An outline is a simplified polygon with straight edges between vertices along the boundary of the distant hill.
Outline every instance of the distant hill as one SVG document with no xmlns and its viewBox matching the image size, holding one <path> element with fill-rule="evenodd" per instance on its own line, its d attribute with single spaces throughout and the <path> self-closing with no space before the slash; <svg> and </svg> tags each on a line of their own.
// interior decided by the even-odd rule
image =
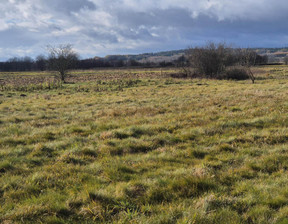
<svg viewBox="0 0 288 224">
<path fill-rule="evenodd" d="M 171 51 L 166 51 L 154 53 L 147 53 L 131 55 L 108 55 L 103 58 L 109 61 L 117 60 L 121 60 L 126 61 L 133 60 L 141 62 L 158 62 L 163 61 L 170 62 L 177 59 L 185 53 L 185 50 L 175 50 Z"/>
<path fill-rule="evenodd" d="M 263 55 L 267 55 L 268 57 L 268 63 L 283 63 L 284 61 L 284 57 L 287 57 L 288 55 L 288 48 L 286 47 L 284 48 L 258 48 L 254 49 L 258 54 Z"/>
<path fill-rule="evenodd" d="M 160 61 L 158 60 L 164 59 L 168 61 L 171 61 L 180 56 L 184 55 L 185 51 L 185 49 L 180 49 L 182 50 L 162 51 L 164 52 L 150 53 L 135 54 L 123 55 L 108 55 L 104 57 L 104 59 L 111 60 L 135 60 L 140 62 L 141 61 L 149 61 L 153 59 L 155 61 Z M 273 55 L 276 57 L 285 57 L 288 53 L 288 47 L 284 47 L 286 48 L 251 48 L 254 50 L 259 54 L 262 55 Z M 96 58 L 94 59 L 98 58 L 100 57 L 94 57 Z"/>
<path fill-rule="evenodd" d="M 107 56 L 102 59 L 104 59 L 108 61 L 116 61 L 120 60 L 125 61 L 133 60 L 142 63 L 152 62 L 157 63 L 165 61 L 166 62 L 171 62 L 176 60 L 180 57 L 185 54 L 185 49 L 180 49 L 182 50 L 165 51 L 156 53 L 147 53 L 131 55 L 107 55 Z M 288 56 L 288 47 L 284 47 L 286 48 L 251 48 L 254 50 L 260 55 L 267 55 L 270 63 L 277 62 L 283 62 L 284 58 L 284 57 Z M 94 58 L 98 58 L 100 57 L 96 57 Z"/>
</svg>

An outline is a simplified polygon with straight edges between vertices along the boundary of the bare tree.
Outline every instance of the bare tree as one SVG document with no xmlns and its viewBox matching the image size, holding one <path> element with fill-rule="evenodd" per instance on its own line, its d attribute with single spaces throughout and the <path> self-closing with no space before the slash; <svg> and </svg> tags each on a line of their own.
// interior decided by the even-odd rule
<svg viewBox="0 0 288 224">
<path fill-rule="evenodd" d="M 58 72 L 58 76 L 61 80 L 61 81 L 65 82 L 65 77 L 66 79 L 68 70 L 73 68 L 78 60 L 78 56 L 76 52 L 72 49 L 72 45 L 68 44 L 64 45 L 60 45 L 56 47 L 51 46 L 47 46 L 47 49 L 49 53 L 48 60 L 49 69 L 54 70 Z"/>
<path fill-rule="evenodd" d="M 255 77 L 251 70 L 251 66 L 255 66 L 256 62 L 257 54 L 256 52 L 248 48 L 244 49 L 240 49 L 240 60 L 239 60 L 241 65 L 245 67 L 248 75 L 252 82 L 253 84 L 255 81 Z"/>
<path fill-rule="evenodd" d="M 224 44 L 225 43 L 216 44 L 211 42 L 206 45 L 206 46 L 198 48 L 198 47 L 194 48 L 190 48 L 186 51 L 186 55 L 189 65 L 190 66 L 194 68 L 196 73 L 203 75 L 210 78 L 218 78 L 219 75 L 224 71 L 228 61 L 228 57 L 231 50 L 231 49 Z"/>
<path fill-rule="evenodd" d="M 236 49 L 228 46 L 224 43 L 216 44 L 211 42 L 203 47 L 189 48 L 186 52 L 185 56 L 188 62 L 185 66 L 183 70 L 186 75 L 192 77 L 193 75 L 197 77 L 201 76 L 203 77 L 221 79 L 229 79 L 231 78 L 241 80 L 245 78 L 248 79 L 250 78 L 254 84 L 255 78 L 251 70 L 251 66 L 254 66 L 256 63 L 257 56 L 261 57 L 254 51 L 250 49 L 242 49 L 240 48 Z M 229 72 L 229 74 L 226 73 Z"/>
</svg>

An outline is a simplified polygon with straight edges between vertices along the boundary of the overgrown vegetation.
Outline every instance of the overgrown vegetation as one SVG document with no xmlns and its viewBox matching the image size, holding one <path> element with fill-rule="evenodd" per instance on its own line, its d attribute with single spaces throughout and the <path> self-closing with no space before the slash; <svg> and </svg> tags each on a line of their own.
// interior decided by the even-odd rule
<svg viewBox="0 0 288 224">
<path fill-rule="evenodd" d="M 208 43 L 206 46 L 202 47 L 191 48 L 186 51 L 186 57 L 187 63 L 183 65 L 183 70 L 184 74 L 188 77 L 201 77 L 217 79 L 232 79 L 236 80 L 251 79 L 254 84 L 255 77 L 251 71 L 250 67 L 259 64 L 266 64 L 267 62 L 266 57 L 259 56 L 255 51 L 248 49 L 237 49 L 229 47 L 225 44 L 222 43 L 218 44 L 212 43 Z M 226 69 L 232 66 L 237 66 L 241 68 L 234 69 Z"/>
<path fill-rule="evenodd" d="M 231 80 L 246 80 L 250 78 L 247 71 L 246 70 L 246 69 L 239 67 L 233 67 L 229 69 L 225 72 L 225 76 L 223 78 Z"/>
<path fill-rule="evenodd" d="M 28 90 L 22 93 L 19 89 L 2 89 L 0 96 L 0 223 L 206 223 L 286 223 L 288 214 L 287 172 L 288 166 L 288 115 L 288 70 L 286 66 L 251 68 L 257 80 L 254 86 L 247 80 L 241 81 L 201 79 L 172 79 L 165 75 L 176 71 L 101 71 L 85 71 L 78 77 L 74 72 L 73 81 L 59 88 Z M 18 76 L 22 78 L 35 80 L 35 74 L 0 74 L 1 78 L 9 84 Z M 18 82 L 19 87 L 25 83 Z"/>
</svg>

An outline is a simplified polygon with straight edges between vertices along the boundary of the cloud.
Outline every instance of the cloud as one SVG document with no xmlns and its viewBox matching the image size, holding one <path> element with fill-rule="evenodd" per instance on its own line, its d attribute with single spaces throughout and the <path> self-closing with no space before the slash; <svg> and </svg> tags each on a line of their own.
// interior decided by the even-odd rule
<svg viewBox="0 0 288 224">
<path fill-rule="evenodd" d="M 241 46 L 282 46 L 286 44 L 288 33 L 286 24 L 288 5 L 286 1 L 280 0 L 276 3 L 266 0 L 241 0 L 235 1 L 225 0 L 130 0 L 20 0 L 0 0 L 0 60 L 6 60 L 8 55 L 23 56 L 28 53 L 32 56 L 43 53 L 44 46 L 51 44 L 71 43 L 83 57 L 91 57 L 96 55 L 136 53 L 185 48 L 188 46 L 202 44 L 209 40 L 232 42 Z"/>
</svg>

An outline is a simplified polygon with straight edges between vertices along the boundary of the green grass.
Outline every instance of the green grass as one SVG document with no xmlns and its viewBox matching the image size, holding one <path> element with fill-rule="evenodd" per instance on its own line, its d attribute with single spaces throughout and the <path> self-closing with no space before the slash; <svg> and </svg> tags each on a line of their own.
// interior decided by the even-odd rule
<svg viewBox="0 0 288 224">
<path fill-rule="evenodd" d="M 150 75 L 136 76 L 132 79 L 121 78 L 122 73 L 128 73 L 132 71 L 120 70 L 112 74 L 113 79 L 86 80 L 63 85 L 59 88 L 22 89 L 22 85 L 2 90 L 0 96 L 0 223 L 7 223 L 206 223 L 286 223 L 288 216 L 288 181 L 287 177 L 288 163 L 288 85 L 287 66 L 255 68 L 255 72 L 257 79 L 255 85 L 248 81 L 233 81 L 194 79 L 174 79 Z M 107 71 L 85 72 L 102 77 Z M 134 73 L 146 73 L 135 69 Z"/>
</svg>

